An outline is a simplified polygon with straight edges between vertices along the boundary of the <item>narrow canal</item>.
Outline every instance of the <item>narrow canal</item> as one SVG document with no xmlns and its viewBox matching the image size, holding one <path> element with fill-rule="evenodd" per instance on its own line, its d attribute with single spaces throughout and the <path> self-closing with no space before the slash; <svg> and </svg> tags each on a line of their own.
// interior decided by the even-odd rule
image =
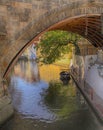
<svg viewBox="0 0 103 130">
<path fill-rule="evenodd" d="M 13 105 L 15 110 L 15 112 L 14 116 L 1 127 L 0 130 L 103 130 L 103 126 L 99 122 L 83 97 L 80 93 L 75 85 L 75 84 L 71 79 L 69 85 L 65 86 L 64 87 L 62 83 L 59 79 L 59 75 L 60 71 L 64 69 L 63 67 L 52 65 L 46 66 L 48 65 L 39 66 L 34 62 L 36 61 L 19 61 L 14 67 L 11 75 L 9 88 L 9 92 L 11 96 Z"/>
</svg>

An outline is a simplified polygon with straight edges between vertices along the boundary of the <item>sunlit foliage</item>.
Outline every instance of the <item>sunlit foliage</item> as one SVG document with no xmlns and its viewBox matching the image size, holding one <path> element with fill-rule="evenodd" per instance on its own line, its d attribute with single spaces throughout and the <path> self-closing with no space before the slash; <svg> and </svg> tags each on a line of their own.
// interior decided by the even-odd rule
<svg viewBox="0 0 103 130">
<path fill-rule="evenodd" d="M 41 37 L 40 42 L 37 46 L 37 50 L 38 48 L 40 52 L 40 58 L 39 56 L 40 61 L 46 64 L 50 64 L 54 62 L 58 59 L 62 57 L 65 53 L 66 54 L 71 51 L 71 50 L 74 45 L 77 51 L 78 54 L 79 52 L 79 48 L 76 43 L 77 43 L 77 42 L 80 37 L 80 36 L 77 35 L 77 34 L 66 32 L 68 31 L 50 31 L 48 32 L 47 32 Z"/>
</svg>

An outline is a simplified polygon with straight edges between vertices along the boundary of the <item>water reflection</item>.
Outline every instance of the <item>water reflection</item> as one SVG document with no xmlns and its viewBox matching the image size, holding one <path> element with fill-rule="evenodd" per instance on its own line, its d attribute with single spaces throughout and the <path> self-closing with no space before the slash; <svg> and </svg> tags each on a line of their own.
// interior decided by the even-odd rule
<svg viewBox="0 0 103 130">
<path fill-rule="evenodd" d="M 17 63 L 15 67 L 14 68 L 14 74 L 11 79 L 10 92 L 12 97 L 13 103 L 15 110 L 22 114 L 24 118 L 32 118 L 37 119 L 48 122 L 55 121 L 62 118 L 67 118 L 69 114 L 77 109 L 77 107 L 75 101 L 76 91 L 75 93 L 76 88 L 70 85 L 64 87 L 62 83 L 60 81 L 56 81 L 52 80 L 49 84 L 49 81 L 48 83 L 40 79 L 37 63 L 36 65 L 35 61 L 29 62 L 22 61 L 18 63 Z"/>
<path fill-rule="evenodd" d="M 98 121 L 92 112 L 89 108 L 84 99 L 76 88 L 74 82 L 71 80 L 69 85 L 64 87 L 60 81 L 59 83 L 59 74 L 61 70 L 59 66 L 57 70 L 57 66 L 51 65 L 49 69 L 47 66 L 42 66 L 38 68 L 37 64 L 34 62 L 27 62 L 21 61 L 15 65 L 13 74 L 12 74 L 10 87 L 9 91 L 10 91 L 13 103 L 15 109 L 17 114 L 3 127 L 0 130 L 49 130 L 81 130 L 102 130 L 103 128 L 103 127 Z M 53 74 L 49 73 L 54 69 L 52 68 L 56 68 Z M 46 80 L 46 77 L 50 77 L 48 78 Z M 56 75 L 58 76 L 53 76 Z M 47 82 L 50 81 L 52 82 Z"/>
<path fill-rule="evenodd" d="M 21 60 L 23 61 L 19 60 L 21 61 L 17 62 L 18 63 L 14 66 L 13 75 L 21 78 L 27 81 L 28 82 L 32 82 L 39 81 L 40 78 L 39 77 L 38 66 L 36 62 L 34 61 L 30 61 L 32 62 Z"/>
<path fill-rule="evenodd" d="M 49 110 L 45 104 L 44 105 L 42 101 L 43 96 L 42 95 L 44 92 L 48 87 L 48 83 L 45 82 L 39 79 L 39 77 L 37 65 L 35 65 L 35 62 L 26 62 L 25 64 L 29 64 L 24 66 L 24 61 L 22 64 L 21 62 L 15 66 L 14 69 L 14 74 L 12 78 L 11 79 L 10 92 L 12 97 L 14 108 L 25 117 L 28 118 L 33 118 L 48 121 L 52 121 L 57 118 L 56 117 L 55 113 Z M 23 68 L 23 67 L 25 68 L 25 73 Z"/>
</svg>

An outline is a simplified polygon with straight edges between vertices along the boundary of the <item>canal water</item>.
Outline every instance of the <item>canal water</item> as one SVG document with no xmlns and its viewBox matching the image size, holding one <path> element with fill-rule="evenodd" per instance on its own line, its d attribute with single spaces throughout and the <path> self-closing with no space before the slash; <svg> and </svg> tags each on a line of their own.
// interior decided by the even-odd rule
<svg viewBox="0 0 103 130">
<path fill-rule="evenodd" d="M 59 79 L 59 73 L 65 69 L 64 67 L 56 65 L 44 65 L 40 66 L 35 63 L 35 61 L 19 61 L 13 68 L 10 80 L 9 91 L 11 97 L 15 112 L 14 116 L 1 127 L 0 130 L 103 130 L 103 126 L 102 125 L 95 116 L 91 109 L 83 97 L 80 93 L 75 84 L 72 80 L 70 80 L 69 85 L 63 85 L 61 81 Z"/>
</svg>

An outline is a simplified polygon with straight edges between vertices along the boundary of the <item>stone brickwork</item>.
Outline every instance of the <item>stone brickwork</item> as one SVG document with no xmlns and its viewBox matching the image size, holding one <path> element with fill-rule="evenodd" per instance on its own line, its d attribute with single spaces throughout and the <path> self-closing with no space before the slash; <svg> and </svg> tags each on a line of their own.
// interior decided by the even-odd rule
<svg viewBox="0 0 103 130">
<path fill-rule="evenodd" d="M 10 98 L 6 97 L 8 96 L 3 96 L 5 97 L 0 98 L 0 125 L 4 123 L 6 120 L 12 116 L 14 111 L 12 105 Z"/>
</svg>

